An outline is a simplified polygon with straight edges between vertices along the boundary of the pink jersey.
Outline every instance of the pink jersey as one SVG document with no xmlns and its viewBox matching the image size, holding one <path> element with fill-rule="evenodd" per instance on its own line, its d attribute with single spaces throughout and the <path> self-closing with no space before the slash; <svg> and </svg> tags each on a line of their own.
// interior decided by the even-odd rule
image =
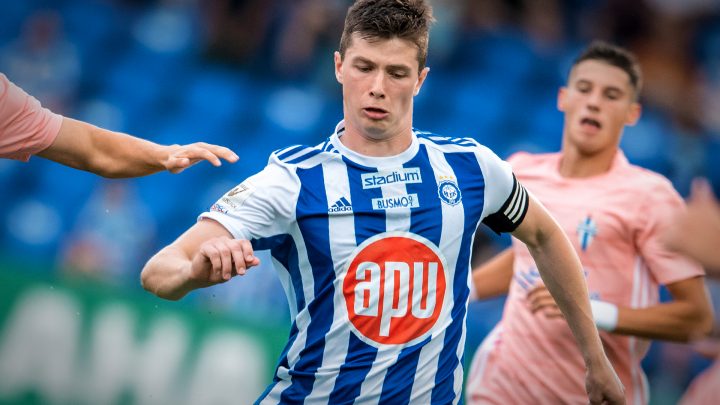
<svg viewBox="0 0 720 405">
<path fill-rule="evenodd" d="M 6 76 L 0 73 L 0 158 L 7 158 L 25 161 L 29 160 L 30 156 L 43 150 L 52 144 L 59 132 L 63 117 L 41 106 L 39 101 L 8 80 Z"/>
<path fill-rule="evenodd" d="M 662 248 L 659 238 L 675 210 L 683 208 L 683 201 L 667 179 L 655 173 L 629 164 L 622 152 L 618 152 L 611 169 L 603 175 L 584 179 L 562 178 L 558 171 L 561 154 L 534 155 L 523 153 L 514 155 L 509 160 L 518 179 L 553 215 L 567 234 L 583 263 L 591 298 L 629 307 L 645 307 L 658 303 L 658 286 L 702 275 L 703 271 L 699 266 Z M 528 291 L 542 282 L 532 257 L 523 243 L 513 239 L 514 274 L 501 322 L 477 351 L 470 372 L 467 390 L 469 403 L 527 404 L 588 404 L 584 382 L 585 370 L 580 351 L 564 319 L 547 319 L 542 313 L 531 314 L 526 297 Z M 648 402 L 646 382 L 640 363 L 649 345 L 648 340 L 600 332 L 606 352 L 625 387 L 628 404 L 644 404 Z"/>
</svg>

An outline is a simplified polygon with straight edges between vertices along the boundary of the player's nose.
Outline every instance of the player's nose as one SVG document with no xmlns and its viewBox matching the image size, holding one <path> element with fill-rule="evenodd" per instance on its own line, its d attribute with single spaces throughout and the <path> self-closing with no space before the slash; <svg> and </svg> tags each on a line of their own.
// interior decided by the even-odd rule
<svg viewBox="0 0 720 405">
<path fill-rule="evenodd" d="M 379 71 L 373 78 L 372 83 L 371 81 L 370 95 L 375 98 L 385 98 L 384 81 L 384 75 Z"/>
</svg>

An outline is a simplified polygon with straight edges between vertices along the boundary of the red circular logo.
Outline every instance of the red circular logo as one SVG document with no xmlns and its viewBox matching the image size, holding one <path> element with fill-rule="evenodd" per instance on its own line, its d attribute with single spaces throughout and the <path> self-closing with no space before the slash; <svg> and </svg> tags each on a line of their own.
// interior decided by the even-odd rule
<svg viewBox="0 0 720 405">
<path fill-rule="evenodd" d="M 380 344 L 403 344 L 410 343 L 425 337 L 440 317 L 444 303 L 446 288 L 445 264 L 434 244 L 426 239 L 410 233 L 385 233 L 369 239 L 358 247 L 345 275 L 343 283 L 343 292 L 351 325 L 360 335 Z"/>
</svg>

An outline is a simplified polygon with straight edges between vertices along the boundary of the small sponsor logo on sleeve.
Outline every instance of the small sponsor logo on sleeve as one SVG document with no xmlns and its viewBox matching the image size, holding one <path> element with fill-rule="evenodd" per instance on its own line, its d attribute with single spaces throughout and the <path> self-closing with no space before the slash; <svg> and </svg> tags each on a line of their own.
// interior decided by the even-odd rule
<svg viewBox="0 0 720 405">
<path fill-rule="evenodd" d="M 227 214 L 228 212 L 228 208 L 221 204 L 217 203 L 215 203 L 210 207 L 210 211 L 214 212 L 218 212 L 223 214 Z"/>
<path fill-rule="evenodd" d="M 248 183 L 242 183 L 229 191 L 221 198 L 220 202 L 227 205 L 233 210 L 239 209 L 243 204 L 255 191 L 255 187 Z"/>
</svg>

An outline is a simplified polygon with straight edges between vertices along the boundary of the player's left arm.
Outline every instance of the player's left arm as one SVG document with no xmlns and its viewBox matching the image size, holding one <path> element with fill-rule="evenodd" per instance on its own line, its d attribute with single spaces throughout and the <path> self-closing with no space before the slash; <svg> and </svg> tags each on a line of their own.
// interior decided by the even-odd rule
<svg viewBox="0 0 720 405">
<path fill-rule="evenodd" d="M 536 264 L 544 282 L 566 319 L 582 353 L 587 368 L 586 385 L 591 403 L 624 403 L 624 396 L 621 384 L 604 352 L 597 329 L 593 320 L 587 288 L 580 261 L 570 242 L 562 229 L 538 201 L 529 196 L 527 212 L 523 220 L 511 234 L 526 244 Z"/>
<path fill-rule="evenodd" d="M 666 286 L 672 296 L 672 301 L 644 308 L 638 308 L 618 307 L 617 325 L 612 332 L 637 336 L 653 339 L 659 339 L 686 342 L 707 336 L 711 331 L 713 323 L 713 313 L 703 276 L 699 276 L 669 284 Z"/>
<path fill-rule="evenodd" d="M 139 177 L 165 170 L 178 173 L 202 160 L 206 160 L 215 166 L 220 166 L 222 158 L 232 163 L 238 160 L 237 155 L 227 148 L 200 142 L 187 145 L 161 145 L 126 134 L 107 130 L 84 122 L 64 117 L 58 135 L 50 146 L 36 155 L 78 169 L 88 171 L 109 178 L 118 178 Z"/>
</svg>

